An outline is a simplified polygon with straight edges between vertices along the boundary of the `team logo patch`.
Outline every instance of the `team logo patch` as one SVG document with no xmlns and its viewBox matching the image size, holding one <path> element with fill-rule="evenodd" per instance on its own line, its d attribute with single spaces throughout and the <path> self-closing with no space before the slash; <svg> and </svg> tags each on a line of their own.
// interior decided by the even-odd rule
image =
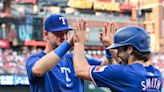
<svg viewBox="0 0 164 92">
<path fill-rule="evenodd" d="M 66 21 L 65 17 L 59 17 L 59 20 L 61 20 L 63 25 L 66 25 Z"/>
<path fill-rule="evenodd" d="M 97 66 L 94 70 L 94 72 L 100 72 L 104 71 L 104 69 L 108 66 Z"/>
</svg>

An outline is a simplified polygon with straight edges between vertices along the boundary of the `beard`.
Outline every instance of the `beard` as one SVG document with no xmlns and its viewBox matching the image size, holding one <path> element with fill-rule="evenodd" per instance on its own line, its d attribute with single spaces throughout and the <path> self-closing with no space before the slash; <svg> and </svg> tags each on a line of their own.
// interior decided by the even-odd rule
<svg viewBox="0 0 164 92">
<path fill-rule="evenodd" d="M 128 58 L 123 58 L 122 60 L 123 64 L 128 64 Z"/>
<path fill-rule="evenodd" d="M 57 48 L 61 43 L 62 42 L 51 42 L 51 45 L 53 49 Z"/>
<path fill-rule="evenodd" d="M 51 47 L 52 49 L 56 49 L 59 45 L 55 43 L 51 43 Z"/>
<path fill-rule="evenodd" d="M 122 64 L 128 64 L 129 55 L 127 55 L 123 57 L 119 57 L 120 61 L 119 63 Z"/>
</svg>

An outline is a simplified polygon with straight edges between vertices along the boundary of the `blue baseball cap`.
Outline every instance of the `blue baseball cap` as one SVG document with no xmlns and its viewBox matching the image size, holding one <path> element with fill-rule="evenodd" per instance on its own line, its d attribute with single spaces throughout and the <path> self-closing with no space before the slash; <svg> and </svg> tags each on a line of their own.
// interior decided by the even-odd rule
<svg viewBox="0 0 164 92">
<path fill-rule="evenodd" d="M 44 28 L 47 32 L 56 32 L 60 31 L 73 30 L 73 28 L 69 27 L 68 21 L 66 17 L 59 14 L 54 14 L 52 15 L 51 15 L 48 17 L 47 18 L 45 21 Z"/>
</svg>

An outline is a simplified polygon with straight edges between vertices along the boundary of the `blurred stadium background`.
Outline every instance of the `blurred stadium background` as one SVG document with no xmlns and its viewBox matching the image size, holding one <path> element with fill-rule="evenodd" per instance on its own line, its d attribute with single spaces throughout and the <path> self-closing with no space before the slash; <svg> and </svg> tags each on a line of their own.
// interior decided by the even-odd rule
<svg viewBox="0 0 164 92">
<path fill-rule="evenodd" d="M 138 25 L 143 27 L 147 29 L 151 36 L 151 48 L 153 52 L 150 62 L 158 68 L 164 74 L 164 13 L 164 0 L 0 0 L 0 92 L 29 92 L 29 84 L 27 76 L 26 77 L 25 61 L 30 54 L 39 52 L 43 50 L 45 43 L 42 36 L 43 26 L 43 22 L 46 16 L 51 15 L 49 14 L 59 13 L 64 15 L 68 18 L 71 25 L 76 21 L 83 18 L 86 19 L 89 25 L 89 40 L 86 47 L 86 54 L 94 57 L 98 59 L 102 57 L 104 53 L 102 44 L 98 38 L 100 32 L 102 27 L 103 23 L 108 22 L 112 23 L 118 28 L 129 25 Z M 107 89 L 101 88 L 96 88 L 90 81 L 85 81 L 85 92 L 111 92 Z"/>
</svg>

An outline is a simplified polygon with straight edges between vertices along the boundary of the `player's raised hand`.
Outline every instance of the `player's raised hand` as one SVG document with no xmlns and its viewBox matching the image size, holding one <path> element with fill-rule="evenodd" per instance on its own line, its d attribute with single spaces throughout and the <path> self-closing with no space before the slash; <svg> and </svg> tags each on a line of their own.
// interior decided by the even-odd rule
<svg viewBox="0 0 164 92">
<path fill-rule="evenodd" d="M 110 46 L 113 42 L 113 40 L 114 34 L 117 29 L 117 25 L 114 23 L 105 23 L 103 27 L 103 29 L 101 33 L 100 34 L 100 40 L 102 41 L 103 45 L 107 47 L 108 46 Z"/>
<path fill-rule="evenodd" d="M 88 36 L 86 29 L 86 21 L 84 20 L 79 20 L 79 22 L 78 23 L 74 23 L 74 28 L 73 33 L 74 31 L 73 36 L 74 43 L 78 43 L 85 44 L 87 39 L 87 34 Z"/>
</svg>

